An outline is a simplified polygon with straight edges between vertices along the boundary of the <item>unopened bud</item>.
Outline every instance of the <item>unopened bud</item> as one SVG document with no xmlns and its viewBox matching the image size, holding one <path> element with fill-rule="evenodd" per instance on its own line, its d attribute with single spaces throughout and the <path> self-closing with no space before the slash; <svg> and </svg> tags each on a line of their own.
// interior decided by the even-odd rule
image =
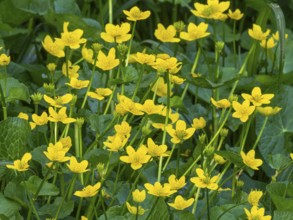
<svg viewBox="0 0 293 220">
<path fill-rule="evenodd" d="M 92 46 L 93 50 L 97 53 L 103 48 L 103 45 L 98 43 L 93 43 Z"/>
<path fill-rule="evenodd" d="M 54 72 L 56 68 L 56 64 L 54 63 L 51 63 L 47 64 L 47 68 L 52 74 Z"/>
<path fill-rule="evenodd" d="M 227 137 L 228 133 L 229 130 L 225 128 L 223 128 L 222 130 L 221 128 L 220 135 L 223 139 L 224 138 Z"/>
<path fill-rule="evenodd" d="M 176 31 L 180 33 L 180 32 L 184 31 L 185 27 L 185 25 L 183 21 L 178 21 L 174 23 L 174 28 L 175 26 Z"/>
<path fill-rule="evenodd" d="M 31 97 L 33 101 L 34 104 L 39 104 L 43 97 L 44 96 L 40 93 L 38 92 L 33 94 L 32 93 Z"/>
</svg>

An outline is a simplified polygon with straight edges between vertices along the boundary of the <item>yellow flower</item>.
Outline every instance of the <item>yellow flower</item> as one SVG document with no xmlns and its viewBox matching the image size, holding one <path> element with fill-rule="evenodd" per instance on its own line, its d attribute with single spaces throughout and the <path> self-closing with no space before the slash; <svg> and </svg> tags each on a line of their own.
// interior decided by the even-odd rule
<svg viewBox="0 0 293 220">
<path fill-rule="evenodd" d="M 66 84 L 75 89 L 78 89 L 87 88 L 89 84 L 89 80 L 79 80 L 76 78 L 71 78 L 70 81 L 70 83 L 66 83 Z"/>
<path fill-rule="evenodd" d="M 151 54 L 147 54 L 139 52 L 136 52 L 138 53 L 132 55 L 132 58 L 137 62 L 141 64 L 143 64 L 152 65 L 155 61 L 156 58 L 155 55 Z"/>
<path fill-rule="evenodd" d="M 65 162 L 69 160 L 70 158 L 64 155 L 67 153 L 63 148 L 62 144 L 58 144 L 61 142 L 57 142 L 56 145 L 54 145 L 50 143 L 48 147 L 47 146 L 47 151 L 45 151 L 43 152 L 50 161 L 55 162 Z"/>
<path fill-rule="evenodd" d="M 163 97 L 167 96 L 167 84 L 165 82 L 163 77 L 159 77 L 159 78 L 154 86 L 153 85 L 152 91 L 156 93 L 157 96 Z M 173 92 L 172 94 L 172 90 L 170 95 L 172 96 Z"/>
<path fill-rule="evenodd" d="M 249 100 L 255 106 L 261 106 L 263 104 L 270 104 L 270 100 L 274 97 L 274 94 L 262 94 L 261 89 L 258 87 L 254 87 L 251 93 L 251 95 L 244 93 L 240 95 L 246 100 Z"/>
<path fill-rule="evenodd" d="M 115 48 L 111 48 L 109 51 L 108 56 L 107 56 L 100 50 L 98 54 L 96 65 L 99 68 L 105 71 L 108 70 L 110 70 L 114 68 L 119 65 L 120 62 L 118 58 L 117 60 L 115 56 L 116 51 Z"/>
<path fill-rule="evenodd" d="M 232 115 L 232 117 L 237 118 L 239 118 L 241 122 L 246 122 L 251 114 L 254 112 L 255 108 L 255 106 L 250 106 L 250 101 L 248 100 L 246 100 L 241 104 L 236 101 L 233 101 L 232 104 L 233 108 L 235 111 Z"/>
<path fill-rule="evenodd" d="M 177 195 L 175 199 L 174 203 L 169 203 L 167 204 L 177 210 L 183 210 L 187 208 L 193 204 L 194 200 L 194 198 L 189 198 L 191 199 L 185 200 L 181 195 Z"/>
<path fill-rule="evenodd" d="M 279 32 L 277 31 L 271 35 L 273 36 L 273 37 L 275 41 L 279 41 Z M 285 34 L 285 39 L 289 38 L 288 37 L 288 34 Z"/>
<path fill-rule="evenodd" d="M 151 157 L 150 155 L 147 155 L 147 151 L 145 148 L 141 147 L 137 149 L 137 151 L 135 151 L 135 150 L 132 146 L 128 146 L 126 149 L 128 156 L 120 156 L 120 160 L 126 163 L 130 163 L 132 169 L 136 170 L 141 168 L 143 164 L 148 163 Z"/>
<path fill-rule="evenodd" d="M 66 164 L 67 166 L 71 171 L 71 172 L 76 173 L 83 173 L 88 171 L 90 169 L 86 169 L 88 166 L 88 161 L 86 160 L 81 161 L 80 163 L 76 161 L 78 160 L 73 156 L 71 156 L 70 159 L 69 164 Z"/>
<path fill-rule="evenodd" d="M 84 45 L 81 52 L 82 52 L 82 56 L 84 60 L 85 60 L 89 63 L 93 63 L 94 62 L 93 57 L 94 53 L 92 49 L 89 49 L 84 46 L 86 45 Z"/>
<path fill-rule="evenodd" d="M 171 137 L 172 137 L 171 142 L 175 144 L 182 142 L 185 140 L 189 139 L 194 133 L 195 132 L 195 128 L 186 128 L 186 124 L 185 121 L 181 120 L 178 120 L 176 123 L 176 128 L 174 129 L 171 127 L 167 127 L 166 130 Z"/>
<path fill-rule="evenodd" d="M 250 37 L 256 40 L 261 41 L 266 39 L 270 33 L 270 30 L 266 30 L 266 32 L 263 32 L 260 26 L 256 24 L 253 24 L 253 28 L 248 30 L 248 33 Z"/>
<path fill-rule="evenodd" d="M 173 174 L 169 176 L 168 181 L 169 184 L 171 188 L 171 190 L 178 190 L 182 188 L 186 185 L 185 178 L 185 176 L 180 177 L 182 178 L 177 179 L 175 175 Z"/>
<path fill-rule="evenodd" d="M 68 137 L 60 138 L 59 142 L 62 144 L 63 149 L 67 152 L 68 152 L 72 145 L 72 141 L 70 136 L 66 136 Z"/>
<path fill-rule="evenodd" d="M 183 84 L 185 80 L 185 79 L 179 77 L 175 75 L 170 75 L 170 79 L 171 83 L 173 83 L 179 85 Z"/>
<path fill-rule="evenodd" d="M 122 43 L 127 41 L 130 40 L 131 36 L 131 34 L 129 34 L 130 30 L 130 24 L 128 23 L 123 23 L 120 25 L 109 24 L 111 23 L 105 25 L 105 32 L 102 32 L 100 35 L 103 40 L 110 43 Z"/>
<path fill-rule="evenodd" d="M 78 78 L 79 75 L 78 72 L 80 68 L 78 65 L 72 65 L 71 61 L 68 61 L 68 74 L 68 78 Z M 66 63 L 63 63 L 62 68 L 62 72 L 64 76 L 67 76 L 67 74 Z"/>
<path fill-rule="evenodd" d="M 158 28 L 156 29 L 154 34 L 156 38 L 162 42 L 169 42 L 173 43 L 181 41 L 180 40 L 180 39 L 175 37 L 176 35 L 176 30 L 174 26 L 173 25 L 169 25 L 167 28 L 167 30 L 160 22 L 158 25 Z"/>
<path fill-rule="evenodd" d="M 20 112 L 17 117 L 25 120 L 28 121 L 29 117 L 28 114 L 21 112 Z"/>
<path fill-rule="evenodd" d="M 7 66 L 10 62 L 11 59 L 9 55 L 8 57 L 6 54 L 1 54 L 0 57 L 0 66 Z"/>
<path fill-rule="evenodd" d="M 137 189 L 132 192 L 132 197 L 134 202 L 140 203 L 144 201 L 146 197 L 146 192 L 145 190 L 141 190 L 141 191 Z"/>
<path fill-rule="evenodd" d="M 88 220 L 88 218 L 84 216 L 81 216 L 81 220 Z"/>
<path fill-rule="evenodd" d="M 187 32 L 181 32 L 180 34 L 180 38 L 184 40 L 191 41 L 203 38 L 210 35 L 210 34 L 211 33 L 207 32 L 208 26 L 208 24 L 201 22 L 198 26 L 193 23 L 189 23 L 187 28 Z"/>
<path fill-rule="evenodd" d="M 175 191 L 177 190 L 171 190 L 171 186 L 167 183 L 166 183 L 163 185 L 162 186 L 160 182 L 155 182 L 154 185 L 153 185 L 149 183 L 144 184 L 145 188 L 148 190 L 148 194 L 153 195 L 159 197 L 164 197 L 169 196 L 177 192 Z"/>
<path fill-rule="evenodd" d="M 73 97 L 72 94 L 66 94 L 62 96 L 58 96 L 53 99 L 50 97 L 46 95 L 44 95 L 44 100 L 52 106 L 57 108 L 61 108 L 64 105 L 69 103 L 69 101 L 70 103 Z"/>
<path fill-rule="evenodd" d="M 194 6 L 195 10 L 191 10 L 192 13 L 196 16 L 208 19 L 221 20 L 225 20 L 227 17 L 227 15 L 223 13 L 229 8 L 231 2 L 227 1 L 223 1 L 219 3 L 219 0 L 208 0 L 206 5 L 199 3 L 194 3 Z"/>
<path fill-rule="evenodd" d="M 59 111 L 58 113 L 51 107 L 49 107 L 49 111 L 50 115 L 48 119 L 50 120 L 48 121 L 55 122 L 62 122 L 64 124 L 68 124 L 76 121 L 77 120 L 73 118 L 69 118 L 66 113 L 66 107 L 62 107 Z"/>
<path fill-rule="evenodd" d="M 107 140 L 108 141 L 103 142 L 103 144 L 107 147 L 109 151 L 112 151 L 117 152 L 124 147 L 128 140 L 128 137 L 124 137 L 120 135 L 115 135 L 113 136 L 109 136 Z"/>
<path fill-rule="evenodd" d="M 250 211 L 245 208 L 244 208 L 247 218 L 247 220 L 271 220 L 271 216 L 267 215 L 265 217 L 264 212 L 265 214 L 265 209 L 263 208 L 259 208 L 255 206 L 253 206 Z"/>
<path fill-rule="evenodd" d="M 120 124 L 118 124 L 114 126 L 114 128 L 117 134 L 120 135 L 128 137 L 130 136 L 130 134 L 132 127 L 125 121 L 124 121 Z"/>
<path fill-rule="evenodd" d="M 265 48 L 266 49 L 271 49 L 275 47 L 276 46 L 276 42 L 274 41 L 273 37 L 270 37 L 267 41 L 266 39 L 261 41 L 260 43 L 261 47 Z"/>
<path fill-rule="evenodd" d="M 194 118 L 193 120 L 192 127 L 196 129 L 201 129 L 205 128 L 206 124 L 206 120 L 202 117 L 198 118 Z"/>
<path fill-rule="evenodd" d="M 144 12 L 140 10 L 137 6 L 132 7 L 129 11 L 125 10 L 123 10 L 123 13 L 127 16 L 127 20 L 133 21 L 144 20 L 148 18 L 151 14 L 151 12 L 149 10 L 145 11 Z"/>
<path fill-rule="evenodd" d="M 290 153 L 290 157 L 293 161 L 293 153 Z"/>
<path fill-rule="evenodd" d="M 217 179 L 218 181 L 219 175 L 217 175 L 211 178 L 207 175 L 204 173 L 203 169 L 199 168 L 197 168 L 196 171 L 198 177 L 193 177 L 189 180 L 193 183 L 194 183 L 196 187 L 203 188 L 207 188 L 211 190 L 217 190 L 218 188 L 218 184 L 216 183 Z"/>
<path fill-rule="evenodd" d="M 231 105 L 230 101 L 226 99 L 222 99 L 217 101 L 215 100 L 211 97 L 211 99 L 210 99 L 213 105 L 217 108 L 225 108 L 225 109 L 230 107 Z"/>
<path fill-rule="evenodd" d="M 139 110 L 141 104 L 133 102 L 131 99 L 123 95 L 118 95 L 118 97 L 119 103 L 124 110 L 124 111 L 132 113 L 134 115 L 141 115 L 145 114 L 143 112 Z"/>
<path fill-rule="evenodd" d="M 156 60 L 152 65 L 152 67 L 157 70 L 160 71 L 167 71 L 171 74 L 175 74 L 178 73 L 182 66 L 180 65 L 183 63 L 179 62 L 178 62 L 177 58 L 173 57 L 171 57 L 166 59 L 158 58 L 158 56 Z"/>
<path fill-rule="evenodd" d="M 103 100 L 106 96 L 108 96 L 112 94 L 112 90 L 108 88 L 98 88 L 94 91 L 96 92 L 88 92 L 87 95 L 92 98 L 99 100 Z"/>
<path fill-rule="evenodd" d="M 21 160 L 15 160 L 13 163 L 13 165 L 6 165 L 7 168 L 16 170 L 20 172 L 28 170 L 29 168 L 28 162 L 32 159 L 32 157 L 31 153 L 26 153 L 22 156 Z"/>
<path fill-rule="evenodd" d="M 49 63 L 46 65 L 47 69 L 51 72 L 54 72 L 56 68 L 56 64 L 54 63 Z"/>
<path fill-rule="evenodd" d="M 64 49 L 65 45 L 61 42 L 56 40 L 55 43 L 49 35 L 47 35 L 42 43 L 42 44 L 45 50 L 52 55 L 59 58 L 64 57 L 65 55 Z"/>
<path fill-rule="evenodd" d="M 79 45 L 86 42 L 86 38 L 81 38 L 83 34 L 83 30 L 79 29 L 75 29 L 74 31 L 69 32 L 68 29 L 69 22 L 64 22 L 63 25 L 63 31 L 61 34 L 61 39 L 55 39 L 63 43 L 63 45 L 68 46 L 72 49 L 77 49 L 81 46 Z"/>
<path fill-rule="evenodd" d="M 33 122 L 37 125 L 40 126 L 44 125 L 48 123 L 48 114 L 45 112 L 43 112 L 39 117 L 37 114 L 33 114 L 32 117 Z"/>
<path fill-rule="evenodd" d="M 165 145 L 156 145 L 152 139 L 153 138 L 148 138 L 147 141 L 147 153 L 152 157 L 162 157 L 160 156 L 165 157 L 170 155 L 167 152 L 167 146 Z"/>
<path fill-rule="evenodd" d="M 101 183 L 99 182 L 94 185 L 89 185 L 85 187 L 80 191 L 76 191 L 74 194 L 75 196 L 83 198 L 88 197 L 92 197 L 96 195 L 101 186 Z"/>
<path fill-rule="evenodd" d="M 130 213 L 133 215 L 142 215 L 146 212 L 145 211 L 141 206 L 135 207 L 137 206 L 132 206 L 127 202 L 126 201 L 126 205 L 129 212 Z"/>
<path fill-rule="evenodd" d="M 259 201 L 263 195 L 263 192 L 258 190 L 253 190 L 249 193 L 248 198 L 249 199 L 247 199 L 249 203 L 253 206 L 258 206 Z"/>
<path fill-rule="evenodd" d="M 230 8 L 228 11 L 228 15 L 231 19 L 235 20 L 239 20 L 243 17 L 243 13 L 240 13 L 242 12 L 238 9 L 237 9 L 233 12 Z"/>
<path fill-rule="evenodd" d="M 276 114 L 283 108 L 277 107 L 273 107 L 275 108 L 268 106 L 266 107 L 258 107 L 256 108 L 257 112 L 258 112 L 263 115 L 266 116 L 271 116 Z"/>
<path fill-rule="evenodd" d="M 260 159 L 256 159 L 255 156 L 255 150 L 251 149 L 253 150 L 251 150 L 246 154 L 242 151 L 240 152 L 242 153 L 240 153 L 244 164 L 252 169 L 256 170 L 260 170 L 257 168 L 263 164 L 263 161 Z"/>
<path fill-rule="evenodd" d="M 164 107 L 163 105 L 155 105 L 153 100 L 149 99 L 147 99 L 144 103 L 143 105 L 138 106 L 138 109 L 143 112 L 144 112 L 149 115 L 156 114 L 160 114 L 160 113 Z"/>
<path fill-rule="evenodd" d="M 214 159 L 216 163 L 221 165 L 222 164 L 226 163 L 226 160 L 221 156 L 217 154 L 214 154 Z"/>
</svg>

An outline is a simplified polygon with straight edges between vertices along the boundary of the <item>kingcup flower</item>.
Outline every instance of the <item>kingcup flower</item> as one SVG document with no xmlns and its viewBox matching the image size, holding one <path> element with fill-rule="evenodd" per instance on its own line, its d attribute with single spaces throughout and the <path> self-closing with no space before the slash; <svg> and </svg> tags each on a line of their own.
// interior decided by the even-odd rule
<svg viewBox="0 0 293 220">
<path fill-rule="evenodd" d="M 82 55 L 83 59 L 87 61 L 89 63 L 94 63 L 94 58 L 93 60 L 94 52 L 92 49 L 86 48 L 85 44 L 82 48 Z"/>
<path fill-rule="evenodd" d="M 193 120 L 192 127 L 196 129 L 196 130 L 198 129 L 202 129 L 206 127 L 206 120 L 202 117 L 198 118 L 194 118 Z"/>
<path fill-rule="evenodd" d="M 0 66 L 7 66 L 10 62 L 11 59 L 9 55 L 8 57 L 6 54 L 1 54 L 0 57 Z"/>
<path fill-rule="evenodd" d="M 213 105 L 217 108 L 225 108 L 225 109 L 230 107 L 231 105 L 230 101 L 226 99 L 222 99 L 217 101 L 215 100 L 211 97 L 211 99 L 210 99 Z"/>
<path fill-rule="evenodd" d="M 266 39 L 270 33 L 270 30 L 269 29 L 264 32 L 262 30 L 260 26 L 256 24 L 253 24 L 253 25 L 252 29 L 249 29 L 248 32 L 249 36 L 254 39 L 260 41 L 266 40 Z"/>
<path fill-rule="evenodd" d="M 48 150 L 43 152 L 48 159 L 52 162 L 65 162 L 69 160 L 71 158 L 66 156 L 67 151 L 63 149 L 63 145 L 59 142 L 57 142 L 54 146 L 51 142 L 47 148 L 47 149 Z"/>
<path fill-rule="evenodd" d="M 63 75 L 71 79 L 72 78 L 78 78 L 79 75 L 78 72 L 80 68 L 81 67 L 77 65 L 73 65 L 70 60 L 69 62 L 68 60 L 68 63 L 63 63 L 62 67 L 62 71 Z"/>
<path fill-rule="evenodd" d="M 89 84 L 89 80 L 79 80 L 76 78 L 71 78 L 70 81 L 70 83 L 65 83 L 68 85 L 72 88 L 77 89 L 87 88 Z"/>
<path fill-rule="evenodd" d="M 223 13 L 228 9 L 230 5 L 230 1 L 223 1 L 219 2 L 219 0 L 207 0 L 207 5 L 195 2 L 194 5 L 195 10 L 191 10 L 191 11 L 195 16 L 204 18 L 208 19 L 221 20 L 225 20 L 227 17 L 227 15 Z"/>
<path fill-rule="evenodd" d="M 189 23 L 187 28 L 187 32 L 181 32 L 180 34 L 180 38 L 184 40 L 191 41 L 203 38 L 210 35 L 210 34 L 211 33 L 207 32 L 208 26 L 208 24 L 201 22 L 198 26 L 192 23 Z"/>
<path fill-rule="evenodd" d="M 150 155 L 147 155 L 147 151 L 145 148 L 141 147 L 137 149 L 137 151 L 135 151 L 135 150 L 132 146 L 128 146 L 126 149 L 128 156 L 120 156 L 120 160 L 126 163 L 130 163 L 132 169 L 136 170 L 141 168 L 143 164 L 148 163 L 151 157 Z"/>
<path fill-rule="evenodd" d="M 117 152 L 123 148 L 126 144 L 128 140 L 128 137 L 124 137 L 120 135 L 113 135 L 115 136 L 110 136 L 106 139 L 108 140 L 102 143 L 107 147 L 107 150 Z"/>
<path fill-rule="evenodd" d="M 99 182 L 94 185 L 89 185 L 85 187 L 81 190 L 80 191 L 76 191 L 74 194 L 75 196 L 83 198 L 92 197 L 96 195 L 101 186 L 101 183 Z"/>
<path fill-rule="evenodd" d="M 87 95 L 92 98 L 99 100 L 102 100 L 106 98 L 104 97 L 110 96 L 112 94 L 112 90 L 108 88 L 98 88 L 93 92 L 88 92 Z"/>
<path fill-rule="evenodd" d="M 66 164 L 70 171 L 74 173 L 83 173 L 88 171 L 90 169 L 87 169 L 88 165 L 88 161 L 86 160 L 84 160 L 80 162 L 77 161 L 76 157 L 72 156 L 70 158 L 69 164 Z"/>
<path fill-rule="evenodd" d="M 111 48 L 107 56 L 100 50 L 98 54 L 96 65 L 99 68 L 105 71 L 110 70 L 114 68 L 119 65 L 120 62 L 119 59 L 116 59 L 116 52 L 115 48 Z"/>
<path fill-rule="evenodd" d="M 251 93 L 251 96 L 250 94 L 242 93 L 241 95 L 245 100 L 249 100 L 254 106 L 261 106 L 263 104 L 270 104 L 270 100 L 274 97 L 274 94 L 262 94 L 262 92 L 260 88 L 258 87 L 254 87 Z"/>
<path fill-rule="evenodd" d="M 42 43 L 43 47 L 47 52 L 56 57 L 60 58 L 65 56 L 64 48 L 65 46 L 63 42 L 57 40 L 53 41 L 53 39 L 48 35 L 47 34 L 43 42 Z"/>
<path fill-rule="evenodd" d="M 174 26 L 173 25 L 169 25 L 166 29 L 161 23 L 159 23 L 157 29 L 156 29 L 154 34 L 157 39 L 162 42 L 164 42 L 175 43 L 180 41 L 180 38 L 175 37 L 176 35 L 176 30 Z"/>
<path fill-rule="evenodd" d="M 185 176 L 180 177 L 182 178 L 177 179 L 175 175 L 173 174 L 169 176 L 168 181 L 169 184 L 171 188 L 171 190 L 178 190 L 182 188 L 186 185 L 185 178 Z"/>
<path fill-rule="evenodd" d="M 252 190 L 249 194 L 247 199 L 249 203 L 253 206 L 257 206 L 259 205 L 259 201 L 263 195 L 263 192 L 259 190 Z"/>
<path fill-rule="evenodd" d="M 152 65 L 155 61 L 156 58 L 155 55 L 151 54 L 147 54 L 143 52 L 144 53 L 138 52 L 136 54 L 132 54 L 131 58 L 137 62 L 141 64 Z"/>
<path fill-rule="evenodd" d="M 167 183 L 166 182 L 163 186 L 160 182 L 155 182 L 154 185 L 153 185 L 149 183 L 144 184 L 145 188 L 148 190 L 148 194 L 153 195 L 157 197 L 166 197 L 171 195 L 177 192 L 175 191 L 177 190 L 171 190 L 171 186 Z"/>
<path fill-rule="evenodd" d="M 121 136 L 121 135 L 124 136 L 129 137 L 130 135 L 130 134 L 132 127 L 125 121 L 124 121 L 120 124 L 116 124 L 114 127 L 115 130 L 117 134 Z"/>
<path fill-rule="evenodd" d="M 263 164 L 263 161 L 260 159 L 256 159 L 255 156 L 255 150 L 251 149 L 253 150 L 250 150 L 246 155 L 242 150 L 240 154 L 244 164 L 254 170 L 259 170 L 259 168 L 257 168 Z"/>
<path fill-rule="evenodd" d="M 215 177 L 210 177 L 206 174 L 205 173 L 203 169 L 199 168 L 197 168 L 196 171 L 196 173 L 198 177 L 192 177 L 190 180 L 191 182 L 195 184 L 196 187 L 201 188 L 207 188 L 211 190 L 217 190 L 219 186 L 218 185 L 217 183 L 216 183 L 219 177 L 219 175 L 213 176 Z"/>
<path fill-rule="evenodd" d="M 131 39 L 131 34 L 129 34 L 130 30 L 130 24 L 128 23 L 123 23 L 120 25 L 109 24 L 111 23 L 105 25 L 105 32 L 102 32 L 100 35 L 103 40 L 110 43 L 114 43 L 114 42 L 119 44 L 127 41 Z"/>
<path fill-rule="evenodd" d="M 171 142 L 175 144 L 183 142 L 183 141 L 188 139 L 194 134 L 195 130 L 195 128 L 186 128 L 186 124 L 185 121 L 181 120 L 178 120 L 176 123 L 175 129 L 171 127 L 166 127 L 166 130 L 168 134 L 172 137 Z"/>
<path fill-rule="evenodd" d="M 19 171 L 20 172 L 27 171 L 29 169 L 29 165 L 28 163 L 32 158 L 32 157 L 31 153 L 25 153 L 20 160 L 15 160 L 13 163 L 13 165 L 6 165 L 7 168 Z"/>
<path fill-rule="evenodd" d="M 229 18 L 230 18 L 234 20 L 239 20 L 243 17 L 243 13 L 238 9 L 237 9 L 234 11 L 233 12 L 230 8 L 228 11 L 228 14 Z"/>
<path fill-rule="evenodd" d="M 62 107 L 57 113 L 52 107 L 49 107 L 49 112 L 50 114 L 48 119 L 50 120 L 48 121 L 55 122 L 62 122 L 63 124 L 67 124 L 72 123 L 76 121 L 77 120 L 73 118 L 69 118 L 66 113 L 66 107 Z"/>
<path fill-rule="evenodd" d="M 271 220 L 271 216 L 267 215 L 265 217 L 265 209 L 263 208 L 258 208 L 257 206 L 253 206 L 250 211 L 248 209 L 244 208 L 244 210 L 248 220 Z"/>
<path fill-rule="evenodd" d="M 126 201 L 126 205 L 129 212 L 130 213 L 133 215 L 142 215 L 146 212 L 145 211 L 141 206 L 132 206 L 127 202 Z"/>
<path fill-rule="evenodd" d="M 46 95 L 44 95 L 44 100 L 49 104 L 54 107 L 58 108 L 62 108 L 63 106 L 63 105 L 67 104 L 72 101 L 73 96 L 71 95 L 73 94 L 66 94 L 62 96 L 58 96 L 54 98 L 54 99 Z"/>
<path fill-rule="evenodd" d="M 147 148 L 146 148 L 148 155 L 150 155 L 152 157 L 165 157 L 170 155 L 167 152 L 167 145 L 159 145 L 155 144 L 153 140 L 151 139 L 153 138 L 148 138 L 147 141 Z"/>
<path fill-rule="evenodd" d="M 186 200 L 180 195 L 177 195 L 175 199 L 174 203 L 169 203 L 167 204 L 177 210 L 183 210 L 187 208 L 193 204 L 194 200 L 194 198 L 193 198 Z"/>
<path fill-rule="evenodd" d="M 33 122 L 37 125 L 40 126 L 44 125 L 48 123 L 48 116 L 46 112 L 43 112 L 39 117 L 37 114 L 33 114 L 32 117 Z"/>
<path fill-rule="evenodd" d="M 160 113 L 164 107 L 163 105 L 155 105 L 153 100 L 147 99 L 144 103 L 144 104 L 138 106 L 138 109 L 143 112 L 149 115 L 156 114 L 160 114 Z"/>
<path fill-rule="evenodd" d="M 81 38 L 83 34 L 83 30 L 79 29 L 75 29 L 74 31 L 68 31 L 69 22 L 64 22 L 63 25 L 63 31 L 61 34 L 61 38 L 56 38 L 57 43 L 58 41 L 62 43 L 65 46 L 67 46 L 71 48 L 72 49 L 77 49 L 81 46 L 79 45 L 82 44 L 86 42 L 86 40 L 85 38 Z"/>
<path fill-rule="evenodd" d="M 248 100 L 246 100 L 241 104 L 236 101 L 233 101 L 232 104 L 233 108 L 235 111 L 232 115 L 232 117 L 237 118 L 239 118 L 241 122 L 246 122 L 251 114 L 254 112 L 255 108 L 255 106 L 250 106 L 250 101 Z"/>
<path fill-rule="evenodd" d="M 146 198 L 146 192 L 145 190 L 141 190 L 141 191 L 137 189 L 133 191 L 132 194 L 133 201 L 139 203 L 143 202 Z"/>
<path fill-rule="evenodd" d="M 262 115 L 267 116 L 271 116 L 276 114 L 282 109 L 279 107 L 273 107 L 267 106 L 265 107 L 256 107 L 257 112 L 261 114 Z"/>
<path fill-rule="evenodd" d="M 276 43 L 273 37 L 271 37 L 265 40 L 262 40 L 260 43 L 261 47 L 265 48 L 266 49 L 271 49 L 275 47 L 276 45 Z"/>
<path fill-rule="evenodd" d="M 123 13 L 127 16 L 127 20 L 133 21 L 144 20 L 148 18 L 151 14 L 152 13 L 148 10 L 146 11 L 142 11 L 136 6 L 132 7 L 129 11 L 125 10 L 123 10 Z"/>
</svg>

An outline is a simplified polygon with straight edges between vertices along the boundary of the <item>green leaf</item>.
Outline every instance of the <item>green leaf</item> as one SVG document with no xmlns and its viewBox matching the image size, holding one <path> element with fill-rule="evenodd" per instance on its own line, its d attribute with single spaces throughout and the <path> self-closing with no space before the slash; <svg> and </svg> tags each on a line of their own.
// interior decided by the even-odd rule
<svg viewBox="0 0 293 220">
<path fill-rule="evenodd" d="M 12 200 L 5 198 L 1 191 L 0 196 L 0 215 L 4 215 L 6 217 L 10 217 L 16 214 L 20 209 L 21 208 L 20 205 L 15 202 L 11 201 Z"/>
<path fill-rule="evenodd" d="M 116 220 L 127 220 L 127 218 L 126 218 L 120 214 L 122 209 L 121 210 L 121 206 L 113 206 L 109 208 L 106 213 L 107 215 L 107 219 Z M 103 215 L 99 217 L 99 220 L 104 220 L 106 219 L 105 215 Z"/>
<path fill-rule="evenodd" d="M 54 5 L 55 13 L 58 14 L 72 14 L 81 15 L 80 9 L 79 8 L 75 0 L 54 0 Z"/>
<path fill-rule="evenodd" d="M 63 198 L 64 197 L 58 197 L 55 199 L 53 204 L 47 204 L 41 207 L 38 211 L 38 212 L 40 216 L 45 215 L 50 215 L 51 217 L 55 217 L 56 214 L 60 205 L 61 205 Z M 70 200 L 72 201 L 63 201 L 60 212 L 59 211 L 58 219 L 62 219 L 71 214 L 74 208 L 74 201 Z"/>
<path fill-rule="evenodd" d="M 243 218 L 239 218 L 243 215 L 243 209 L 246 207 L 242 205 L 227 204 L 225 205 L 212 207 L 211 212 L 211 219 L 218 220 L 234 220 L 241 219 Z"/>
<path fill-rule="evenodd" d="M 41 196 L 55 196 L 59 194 L 59 189 L 53 184 L 49 183 L 45 181 L 38 195 Z M 37 176 L 31 176 L 26 182 L 26 184 L 27 188 L 30 193 L 34 194 L 36 193 L 38 188 L 42 182 L 42 179 Z"/>
<path fill-rule="evenodd" d="M 10 77 L 6 78 L 6 79 L 4 78 L 0 79 L 0 83 L 2 87 L 2 88 L 5 92 L 5 87 L 6 89 L 6 94 L 7 94 L 5 98 L 6 102 L 12 102 L 10 101 L 20 100 L 25 101 L 28 103 L 30 103 L 30 97 L 28 88 L 24 84 L 19 82 L 19 81 L 14 78 Z"/>
<path fill-rule="evenodd" d="M 274 211 L 273 219 L 282 220 L 286 220 L 293 219 L 293 211 L 280 211 L 276 210 L 278 211 Z"/>
<path fill-rule="evenodd" d="M 216 151 L 215 153 L 223 157 L 227 160 L 239 166 L 240 167 L 244 166 L 243 161 L 242 163 L 242 159 L 240 155 L 235 153 L 231 151 Z"/>
<path fill-rule="evenodd" d="M 132 66 L 127 66 L 124 71 L 125 71 L 124 75 L 125 74 L 124 82 L 127 83 L 136 81 L 138 78 L 138 73 L 136 69 Z"/>
<path fill-rule="evenodd" d="M 5 188 L 4 193 L 5 197 L 6 197 L 15 201 L 21 204 L 24 204 L 28 202 L 26 198 L 26 192 L 24 186 L 23 186 L 18 182 L 14 181 L 10 181 Z"/>
<path fill-rule="evenodd" d="M 170 214 L 169 216 L 168 208 L 164 199 L 165 198 L 163 198 L 159 197 L 155 199 L 158 199 L 157 203 L 152 212 L 150 216 L 149 217 L 150 220 L 163 219 L 170 219 Z"/>
<path fill-rule="evenodd" d="M 24 34 L 28 33 L 28 30 L 27 29 L 19 28 L 14 28 L 8 25 L 9 24 L 0 23 L 0 36 L 4 38 L 5 37 L 9 37 L 20 34 Z"/>
<path fill-rule="evenodd" d="M 15 117 L 13 118 L 8 118 L 5 120 L 0 122 L 0 159 L 9 160 L 7 159 L 11 160 L 20 159 L 24 154 L 24 153 L 28 152 L 27 146 L 27 142 L 30 137 L 31 131 L 31 129 L 28 122 L 22 119 Z"/>
<path fill-rule="evenodd" d="M 262 136 L 259 143 L 259 150 L 263 157 L 266 162 L 270 163 L 268 155 L 281 154 L 285 156 L 289 157 L 289 153 L 292 151 L 290 142 L 290 138 L 293 133 L 293 120 L 292 116 L 293 106 L 293 88 L 288 86 L 283 86 L 285 87 L 281 87 L 279 91 L 274 98 L 274 100 L 282 109 L 279 113 L 274 116 L 270 117 L 266 125 Z M 263 117 L 259 117 L 256 121 L 256 130 L 258 134 L 263 123 Z"/>
<path fill-rule="evenodd" d="M 286 167 L 291 160 L 289 157 L 281 154 L 273 154 L 268 156 L 268 162 L 269 164 L 273 169 L 280 170 Z"/>
<path fill-rule="evenodd" d="M 27 12 L 34 14 L 44 15 L 48 11 L 49 7 L 49 0 L 20 0 L 22 1 L 16 0 L 12 0 L 13 3 L 16 8 L 21 10 Z"/>
<path fill-rule="evenodd" d="M 274 183 L 268 184 L 266 188 L 274 204 L 279 211 L 291 211 L 293 208 L 293 184 L 291 183 L 276 183 L 278 182 Z"/>
</svg>

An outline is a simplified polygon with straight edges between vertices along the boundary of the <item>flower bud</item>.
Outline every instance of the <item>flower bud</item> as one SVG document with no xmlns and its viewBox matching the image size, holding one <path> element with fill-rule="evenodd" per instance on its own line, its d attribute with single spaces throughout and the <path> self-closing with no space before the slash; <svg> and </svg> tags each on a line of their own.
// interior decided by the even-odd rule
<svg viewBox="0 0 293 220">
<path fill-rule="evenodd" d="M 43 97 L 44 96 L 40 93 L 38 92 L 33 94 L 32 93 L 31 97 L 33 101 L 34 104 L 39 104 Z"/>
<path fill-rule="evenodd" d="M 223 139 L 224 138 L 227 137 L 228 133 L 229 130 L 225 128 L 223 128 L 222 130 L 221 128 L 220 135 Z"/>
<path fill-rule="evenodd" d="M 54 72 L 56 68 L 56 64 L 54 63 L 48 63 L 50 64 L 46 64 L 48 65 L 46 66 L 48 70 L 52 73 Z"/>
<path fill-rule="evenodd" d="M 185 27 L 185 25 L 183 21 L 178 21 L 174 23 L 174 26 L 177 32 L 179 33 L 183 31 L 184 31 Z"/>
<path fill-rule="evenodd" d="M 103 48 L 103 45 L 98 43 L 93 43 L 92 46 L 93 50 L 97 53 Z"/>
</svg>

